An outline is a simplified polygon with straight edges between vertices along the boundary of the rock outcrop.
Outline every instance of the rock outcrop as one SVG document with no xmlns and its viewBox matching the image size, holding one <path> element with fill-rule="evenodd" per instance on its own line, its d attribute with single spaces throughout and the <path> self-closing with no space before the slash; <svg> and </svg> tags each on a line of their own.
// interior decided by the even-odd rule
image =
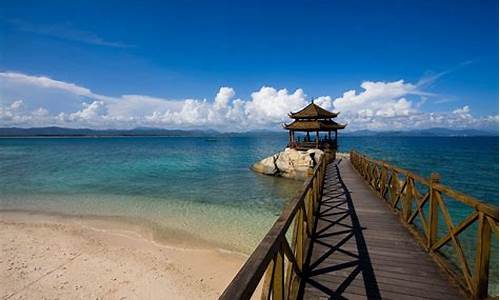
<svg viewBox="0 0 500 300">
<path fill-rule="evenodd" d="M 252 165 L 250 168 L 256 172 L 268 175 L 279 176 L 300 180 L 304 180 L 312 170 L 316 164 L 320 161 L 324 154 L 320 149 L 312 149 L 305 151 L 300 151 L 290 148 L 286 148 L 285 150 L 264 159 Z"/>
</svg>

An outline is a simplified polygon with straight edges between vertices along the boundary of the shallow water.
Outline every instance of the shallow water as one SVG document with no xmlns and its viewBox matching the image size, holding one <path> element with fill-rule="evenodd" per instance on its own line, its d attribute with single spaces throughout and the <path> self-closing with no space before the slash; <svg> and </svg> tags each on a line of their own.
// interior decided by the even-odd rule
<svg viewBox="0 0 500 300">
<path fill-rule="evenodd" d="M 240 137 L 217 137 L 215 141 L 202 137 L 67 138 L 0 139 L 0 209 L 21 209 L 79 215 L 121 216 L 142 220 L 158 232 L 168 229 L 217 244 L 224 248 L 249 253 L 266 233 L 283 207 L 302 186 L 301 182 L 260 175 L 248 170 L 250 164 L 282 149 L 287 137 L 285 133 Z M 344 137 L 340 136 L 341 152 L 353 148 L 426 176 L 432 171 L 440 172 L 444 183 L 495 205 L 498 200 L 498 138 L 462 138 Z"/>
<path fill-rule="evenodd" d="M 80 215 L 103 215 L 142 218 L 146 221 L 152 221 L 160 232 L 162 227 L 177 230 L 233 250 L 250 252 L 266 232 L 283 206 L 303 184 L 299 182 L 255 174 L 248 169 L 250 164 L 262 157 L 279 150 L 282 144 L 274 139 L 264 140 L 257 138 L 218 138 L 215 142 L 202 138 L 54 138 L 32 139 L 0 139 L 0 207 L 4 209 L 24 209 Z"/>
</svg>

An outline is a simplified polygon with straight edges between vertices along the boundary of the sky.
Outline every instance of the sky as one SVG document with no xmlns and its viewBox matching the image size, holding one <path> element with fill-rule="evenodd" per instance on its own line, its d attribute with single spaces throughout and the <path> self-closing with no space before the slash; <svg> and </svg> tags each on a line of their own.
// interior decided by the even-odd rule
<svg viewBox="0 0 500 300">
<path fill-rule="evenodd" d="M 177 1 L 74 1 L 20 1 L 0 1 L 0 127 L 26 127 L 57 126 L 79 128 L 122 128 L 151 127 L 179 129 L 209 128 L 224 131 L 243 131 L 255 129 L 280 129 L 283 122 L 289 122 L 288 113 L 299 109 L 312 100 L 329 110 L 340 111 L 338 122 L 348 124 L 347 129 L 400 130 L 436 127 L 498 130 L 498 10 L 498 1 Z"/>
</svg>

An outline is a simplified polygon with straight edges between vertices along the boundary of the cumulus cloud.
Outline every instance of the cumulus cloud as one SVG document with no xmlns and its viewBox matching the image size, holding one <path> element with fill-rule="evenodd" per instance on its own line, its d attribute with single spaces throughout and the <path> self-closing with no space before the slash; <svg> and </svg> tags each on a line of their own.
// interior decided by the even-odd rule
<svg viewBox="0 0 500 300">
<path fill-rule="evenodd" d="M 456 114 L 461 115 L 465 115 L 469 114 L 470 110 L 469 106 L 465 105 L 467 106 L 464 106 L 460 108 L 453 110 L 453 113 Z"/>
<path fill-rule="evenodd" d="M 231 98 L 235 97 L 235 90 L 229 87 L 221 87 L 215 98 L 215 109 L 218 110 L 226 109 Z"/>
<path fill-rule="evenodd" d="M 49 115 L 49 112 L 44 108 L 39 108 L 31 111 L 26 109 L 25 105 L 23 100 L 16 100 L 9 104 L 4 106 L 0 104 L 0 124 L 11 125 L 23 125 L 28 124 L 28 126 L 42 126 L 51 125 L 54 117 Z"/>
<path fill-rule="evenodd" d="M 54 125 L 70 127 L 113 128 L 132 128 L 140 126 L 189 129 L 194 128 L 211 128 L 223 131 L 242 131 L 261 128 L 279 129 L 281 123 L 290 121 L 287 116 L 289 112 L 296 111 L 309 103 L 307 96 L 301 88 L 293 91 L 266 86 L 252 93 L 249 99 L 236 98 L 236 91 L 230 87 L 221 87 L 212 99 L 168 99 L 143 95 L 125 95 L 113 97 L 98 94 L 85 87 L 41 76 L 34 76 L 11 72 L 0 73 L 0 84 L 7 88 L 15 88 L 18 93 L 33 86 L 49 90 L 57 90 L 80 98 L 81 102 L 71 111 L 57 111 L 57 109 L 30 105 L 24 100 L 8 100 L 0 93 L 0 126 L 41 126 Z M 329 110 L 340 111 L 339 123 L 348 123 L 348 130 L 365 129 L 388 130 L 435 127 L 492 128 L 498 126 L 498 115 L 478 117 L 473 116 L 471 108 L 467 105 L 447 112 L 427 112 L 421 111 L 427 99 L 433 95 L 420 90 L 419 85 L 401 81 L 383 82 L 366 81 L 361 84 L 361 90 L 348 90 L 339 97 L 334 99 L 330 96 L 322 96 L 315 99 L 315 103 Z M 35 97 L 41 97 L 38 92 Z M 17 85 L 11 87 L 12 82 Z"/>
<path fill-rule="evenodd" d="M 258 123 L 263 124 L 271 122 L 276 123 L 284 121 L 288 113 L 291 111 L 299 109 L 307 103 L 305 94 L 302 89 L 298 89 L 290 95 L 287 89 L 283 89 L 277 90 L 271 87 L 262 87 L 260 90 L 251 94 L 251 100 L 245 104 L 245 112 L 249 119 Z"/>
<path fill-rule="evenodd" d="M 393 82 L 378 82 L 366 81 L 361 84 L 362 92 L 358 93 L 354 90 L 350 90 L 344 93 L 342 97 L 337 98 L 333 102 L 335 109 L 356 116 L 356 115 L 369 117 L 374 116 L 389 117 L 402 116 L 406 116 L 415 111 L 412 102 L 406 99 L 405 96 L 422 94 L 415 85 L 400 80 Z"/>
</svg>

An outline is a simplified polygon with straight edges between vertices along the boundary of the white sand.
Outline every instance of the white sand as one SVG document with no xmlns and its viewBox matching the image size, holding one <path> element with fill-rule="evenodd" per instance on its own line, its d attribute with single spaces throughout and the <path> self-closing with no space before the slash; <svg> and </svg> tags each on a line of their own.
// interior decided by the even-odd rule
<svg viewBox="0 0 500 300">
<path fill-rule="evenodd" d="M 188 242 L 178 246 L 157 243 L 143 233 L 125 225 L 110 221 L 0 211 L 0 299 L 216 299 L 231 280 L 246 259 L 244 255 L 225 251 L 205 245 L 201 246 L 197 245 L 189 246 Z"/>
</svg>

